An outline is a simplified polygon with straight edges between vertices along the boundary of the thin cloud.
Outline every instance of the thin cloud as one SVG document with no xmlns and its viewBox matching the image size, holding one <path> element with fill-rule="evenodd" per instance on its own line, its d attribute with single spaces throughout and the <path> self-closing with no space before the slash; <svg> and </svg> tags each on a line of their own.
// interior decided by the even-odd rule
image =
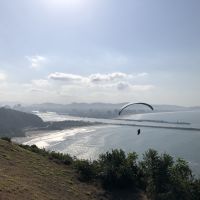
<svg viewBox="0 0 200 200">
<path fill-rule="evenodd" d="M 88 76 L 82 76 L 71 74 L 54 73 L 49 75 L 49 79 L 39 79 L 33 80 L 29 83 L 23 84 L 13 83 L 9 83 L 3 87 L 0 83 L 1 95 L 5 100 L 8 96 L 10 98 L 14 98 L 18 101 L 22 101 L 34 103 L 37 102 L 44 102 L 50 99 L 54 102 L 70 102 L 74 101 L 81 102 L 92 102 L 96 101 L 109 102 L 114 102 L 127 101 L 130 99 L 138 98 L 142 98 L 150 94 L 154 91 L 155 86 L 148 84 L 136 84 L 133 77 L 131 80 L 130 75 L 126 74 L 119 74 L 115 73 L 107 74 L 100 74 L 101 80 L 100 84 L 93 83 L 91 78 L 92 74 Z M 7 83 L 6 81 L 1 83 Z"/>
<path fill-rule="evenodd" d="M 128 77 L 128 75 L 124 73 L 118 72 L 114 72 L 116 73 L 104 74 L 93 74 L 88 77 L 90 82 L 96 83 L 101 82 L 110 82 L 123 79 Z"/>
<path fill-rule="evenodd" d="M 144 72 L 142 73 L 140 73 L 135 76 L 139 77 L 143 77 L 148 76 L 148 73 Z"/>
<path fill-rule="evenodd" d="M 137 77 L 142 75 L 138 74 L 140 75 L 130 75 L 125 73 L 117 72 L 105 74 L 96 73 L 98 74 L 92 74 L 88 76 L 83 76 L 79 75 L 56 72 L 54 73 L 49 74 L 48 78 L 57 81 L 62 81 L 71 82 L 79 84 L 84 82 L 88 84 L 88 83 L 95 84 L 109 84 L 127 80 L 128 81 L 134 80 Z M 143 75 L 144 77 L 144 74 Z"/>
<path fill-rule="evenodd" d="M 46 87 L 50 85 L 49 81 L 44 79 L 39 79 L 37 80 L 32 80 L 32 84 L 35 86 L 40 87 Z"/>
<path fill-rule="evenodd" d="M 48 92 L 46 90 L 35 88 L 33 88 L 29 90 L 30 92 L 35 93 L 41 93 Z"/>
<path fill-rule="evenodd" d="M 91 74 L 87 76 L 83 76 L 79 75 L 63 73 L 55 72 L 56 73 L 49 74 L 48 78 L 51 80 L 56 81 L 57 85 L 57 91 L 60 91 L 61 96 L 72 94 L 72 96 L 76 94 L 81 97 L 83 95 L 90 93 L 91 95 L 95 95 L 96 97 L 100 98 L 101 94 L 108 95 L 112 94 L 114 95 L 121 94 L 121 92 L 135 93 L 139 94 L 143 93 L 147 91 L 150 91 L 155 88 L 155 86 L 150 84 L 137 84 L 135 80 L 138 80 L 140 76 L 141 78 L 148 75 L 147 73 L 133 74 L 135 75 L 118 72 L 103 74 L 97 73 L 99 74 Z M 53 81 L 52 84 L 54 84 Z"/>
<path fill-rule="evenodd" d="M 47 77 L 50 79 L 57 81 L 64 81 L 69 82 L 80 81 L 84 80 L 84 77 L 83 77 L 79 75 L 69 74 L 56 72 L 51 74 Z"/>
<path fill-rule="evenodd" d="M 0 81 L 5 81 L 7 77 L 6 78 L 6 74 L 2 73 L 0 73 Z"/>
<path fill-rule="evenodd" d="M 119 82 L 117 85 L 117 89 L 119 90 L 123 90 L 122 91 L 130 88 L 130 84 L 125 82 Z"/>
<path fill-rule="evenodd" d="M 143 85 L 135 84 L 131 84 L 127 82 L 120 82 L 118 83 L 117 84 L 117 89 L 121 91 L 126 91 L 127 89 L 133 91 L 139 92 L 144 91 L 148 91 L 153 89 L 156 87 L 153 85 L 149 85 L 147 84 Z"/>
<path fill-rule="evenodd" d="M 30 63 L 30 67 L 34 69 L 40 69 L 43 65 L 44 67 L 45 62 L 46 64 L 47 58 L 43 56 L 39 56 L 37 55 L 35 56 L 26 56 L 26 58 Z"/>
<path fill-rule="evenodd" d="M 155 87 L 154 85 L 132 85 L 131 88 L 132 90 L 139 91 L 148 91 L 156 88 Z"/>
</svg>

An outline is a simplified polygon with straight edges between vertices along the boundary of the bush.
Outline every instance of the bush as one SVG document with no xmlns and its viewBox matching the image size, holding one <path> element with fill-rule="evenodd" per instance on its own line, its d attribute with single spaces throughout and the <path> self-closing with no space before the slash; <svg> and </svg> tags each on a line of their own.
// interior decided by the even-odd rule
<svg viewBox="0 0 200 200">
<path fill-rule="evenodd" d="M 169 154 L 163 154 L 159 155 L 157 151 L 150 149 L 143 155 L 143 159 L 138 163 L 137 160 L 138 156 L 135 152 L 127 154 L 122 150 L 113 150 L 100 155 L 98 160 L 96 161 L 81 160 L 74 158 L 67 154 L 53 152 L 49 152 L 44 149 L 40 149 L 35 145 L 30 146 L 26 145 L 18 145 L 23 148 L 47 157 L 53 161 L 65 164 L 73 164 L 73 166 L 78 172 L 80 180 L 85 181 L 90 181 L 92 180 L 101 181 L 103 185 L 106 189 L 131 188 L 131 189 L 138 188 L 146 191 L 146 192 L 150 200 L 200 200 L 200 179 L 196 179 L 192 174 L 191 170 L 187 162 L 181 159 L 174 160 Z"/>
<path fill-rule="evenodd" d="M 11 138 L 7 137 L 3 137 L 0 139 L 7 141 L 7 142 L 11 142 Z"/>
<path fill-rule="evenodd" d="M 74 163 L 74 165 L 75 169 L 79 172 L 80 178 L 79 176 L 80 180 L 85 181 L 89 181 L 95 178 L 96 178 L 97 174 L 97 170 L 96 169 L 95 164 L 87 160 L 76 160 Z"/>
<path fill-rule="evenodd" d="M 140 161 L 140 167 L 145 179 L 144 181 L 146 185 L 146 190 L 148 194 L 151 199 L 157 199 L 157 194 L 167 193 L 169 189 L 170 185 L 170 170 L 173 165 L 174 162 L 172 157 L 167 154 L 162 154 L 164 155 L 159 156 L 157 151 L 151 149 L 143 155 L 143 159 L 141 163 Z"/>
<path fill-rule="evenodd" d="M 198 179 L 199 180 L 195 180 L 191 183 L 190 188 L 191 199 L 194 200 L 199 200 L 200 198 L 200 180 Z"/>
<path fill-rule="evenodd" d="M 118 188 L 122 188 L 131 187 L 137 184 L 137 178 L 138 169 L 136 164 L 137 154 L 135 153 L 128 154 L 128 156 L 126 156 L 125 152 L 122 150 L 112 150 L 112 152 L 111 153 L 107 152 L 105 154 L 101 154 L 99 157 L 99 161 L 101 170 L 101 177 L 104 187 L 109 188 L 113 188 L 117 187 Z"/>
<path fill-rule="evenodd" d="M 30 148 L 32 152 L 39 153 L 41 152 L 41 148 L 40 150 L 36 145 L 31 145 Z"/>
<path fill-rule="evenodd" d="M 186 200 L 193 200 L 191 192 L 191 183 L 193 183 L 193 178 L 191 170 L 187 162 L 182 159 L 178 159 L 171 169 L 170 174 L 171 186 L 171 190 L 175 197 L 175 199 Z"/>
<path fill-rule="evenodd" d="M 53 151 L 49 153 L 49 159 L 56 160 L 64 164 L 69 165 L 73 163 L 73 159 L 69 154 L 65 154 Z"/>
<path fill-rule="evenodd" d="M 200 199 L 200 181 L 194 178 L 192 174 L 191 170 L 187 162 L 181 159 L 177 159 L 175 162 L 171 156 L 167 154 L 158 155 L 157 151 L 151 149 L 144 154 L 142 162 L 140 162 L 140 167 L 144 177 L 144 182 L 146 185 L 146 191 L 150 199 L 155 200 L 195 200 Z"/>
</svg>

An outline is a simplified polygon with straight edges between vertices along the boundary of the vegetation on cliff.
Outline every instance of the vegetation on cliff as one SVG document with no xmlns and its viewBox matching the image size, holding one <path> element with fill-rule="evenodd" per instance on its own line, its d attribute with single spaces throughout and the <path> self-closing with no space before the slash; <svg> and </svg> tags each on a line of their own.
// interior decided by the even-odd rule
<svg viewBox="0 0 200 200">
<path fill-rule="evenodd" d="M 66 154 L 53 152 L 49 152 L 44 149 L 40 149 L 36 146 L 19 145 L 20 147 L 46 157 L 54 162 L 62 164 L 66 166 L 70 166 L 78 173 L 79 180 L 89 183 L 101 184 L 103 188 L 111 194 L 115 194 L 115 192 L 122 189 L 128 192 L 144 191 L 150 200 L 200 200 L 200 180 L 194 176 L 187 162 L 180 158 L 176 160 L 173 157 L 166 153 L 159 155 L 157 151 L 150 149 L 144 153 L 143 158 L 139 160 L 137 154 L 133 152 L 127 154 L 122 150 L 113 150 L 100 155 L 98 160 L 91 161 L 89 160 L 81 160 Z"/>
<path fill-rule="evenodd" d="M 1 109 L 0 107 L 0 134 L 1 138 L 3 136 L 11 137 L 22 136 L 24 135 L 24 129 L 30 127 L 40 127 L 44 125 L 44 123 L 41 118 L 33 114 L 17 111 L 15 110 L 2 107 Z"/>
</svg>

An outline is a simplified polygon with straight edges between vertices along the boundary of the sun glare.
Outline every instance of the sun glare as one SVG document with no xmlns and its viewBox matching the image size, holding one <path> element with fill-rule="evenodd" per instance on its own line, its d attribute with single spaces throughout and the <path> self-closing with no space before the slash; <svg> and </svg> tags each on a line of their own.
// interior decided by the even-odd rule
<svg viewBox="0 0 200 200">
<path fill-rule="evenodd" d="M 50 6 L 54 6 L 55 8 L 57 7 L 64 8 L 62 7 L 76 8 L 82 6 L 84 4 L 85 0 L 48 0 L 48 4 L 50 4 Z"/>
<path fill-rule="evenodd" d="M 48 10 L 51 14 L 56 14 L 57 16 L 64 13 L 79 13 L 86 12 L 86 10 L 92 6 L 94 2 L 91 0 L 43 0 L 39 2 L 42 3 L 44 8 Z"/>
</svg>

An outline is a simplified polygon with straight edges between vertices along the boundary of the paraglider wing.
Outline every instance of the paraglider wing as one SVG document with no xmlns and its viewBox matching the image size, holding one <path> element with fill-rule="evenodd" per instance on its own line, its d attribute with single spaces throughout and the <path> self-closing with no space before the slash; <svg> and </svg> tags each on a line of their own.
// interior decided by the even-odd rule
<svg viewBox="0 0 200 200">
<path fill-rule="evenodd" d="M 138 104 L 147 106 L 148 107 L 152 110 L 154 110 L 154 109 L 150 104 L 144 103 L 129 103 L 125 105 L 120 109 L 119 114 L 120 115 L 124 109 L 132 105 Z"/>
</svg>

